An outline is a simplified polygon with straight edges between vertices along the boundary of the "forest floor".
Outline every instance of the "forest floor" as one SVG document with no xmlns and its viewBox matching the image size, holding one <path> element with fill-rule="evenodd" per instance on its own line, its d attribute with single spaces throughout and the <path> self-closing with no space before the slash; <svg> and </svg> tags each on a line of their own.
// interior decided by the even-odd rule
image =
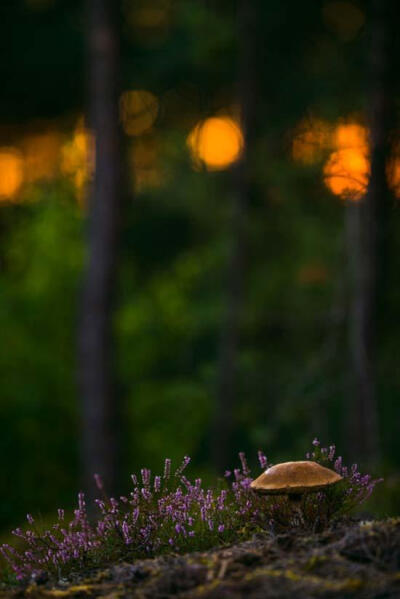
<svg viewBox="0 0 400 599">
<path fill-rule="evenodd" d="M 182 598 L 237 599 L 242 597 L 254 599 L 283 599 L 293 597 L 299 599 L 356 597 L 366 599 L 377 598 L 381 599 L 400 598 L 400 518 L 381 521 L 345 523 L 319 534 L 292 533 L 258 535 L 246 542 L 185 555 L 171 555 L 128 563 L 122 562 L 89 574 L 77 576 L 71 581 L 61 581 L 57 584 L 46 582 L 11 588 L 0 588 L 0 599 L 90 598 L 117 599 L 129 598 L 152 599 Z"/>
</svg>

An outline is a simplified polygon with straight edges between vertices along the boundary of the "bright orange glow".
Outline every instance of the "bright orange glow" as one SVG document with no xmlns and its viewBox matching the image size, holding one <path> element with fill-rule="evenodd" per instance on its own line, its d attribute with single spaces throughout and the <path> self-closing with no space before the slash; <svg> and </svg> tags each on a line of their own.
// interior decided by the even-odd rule
<svg viewBox="0 0 400 599">
<path fill-rule="evenodd" d="M 138 136 L 150 129 L 154 123 L 157 117 L 159 108 L 158 101 L 155 95 L 148 91 L 142 90 L 125 91 L 121 96 L 120 101 L 120 114 L 124 130 L 127 135 Z"/>
<path fill-rule="evenodd" d="M 80 119 L 75 129 L 72 139 L 63 146 L 61 158 L 61 171 L 72 180 L 78 193 L 79 198 L 81 199 L 87 183 L 94 171 L 95 165 L 95 148 L 93 135 L 83 125 L 83 120 Z"/>
<path fill-rule="evenodd" d="M 228 117 L 211 117 L 196 125 L 190 133 L 187 139 L 187 143 L 191 151 L 195 164 L 204 164 L 208 170 L 218 170 L 226 168 L 236 161 L 240 156 L 243 146 L 243 136 L 240 128 L 237 122 Z"/>
<path fill-rule="evenodd" d="M 346 124 L 341 124 L 336 128 L 335 135 L 335 144 L 338 149 L 358 149 L 367 153 L 368 151 L 368 134 L 366 128 L 356 123 L 350 123 Z"/>
<path fill-rule="evenodd" d="M 388 164 L 387 170 L 387 174 L 388 184 L 393 193 L 396 198 L 400 198 L 400 158 L 398 148 L 397 148 L 394 154 L 391 158 Z"/>
<path fill-rule="evenodd" d="M 25 160 L 25 177 L 27 181 L 32 182 L 45 179 L 52 179 L 58 174 L 60 153 L 62 142 L 62 138 L 60 134 L 56 132 L 48 132 L 43 134 L 26 137 L 21 143 Z"/>
<path fill-rule="evenodd" d="M 368 129 L 360 124 L 352 122 L 344 123 L 342 122 L 334 128 L 324 121 L 312 119 L 303 121 L 298 125 L 292 144 L 292 155 L 293 159 L 306 165 L 318 162 L 325 152 L 330 151 L 330 155 L 323 169 L 324 181 L 327 186 L 334 194 L 343 198 L 355 201 L 359 200 L 366 194 L 370 173 L 370 151 L 368 135 Z M 389 186 L 396 197 L 400 199 L 400 145 L 395 147 L 387 165 L 387 180 Z"/>
<path fill-rule="evenodd" d="M 368 183 L 370 169 L 369 158 L 369 148 L 367 134 L 367 130 L 359 124 L 342 124 L 337 127 L 335 135 L 335 146 L 337 150 L 333 152 L 324 167 L 324 179 L 325 183 L 333 193 L 347 199 L 358 200 L 362 198 L 366 191 Z"/>
<path fill-rule="evenodd" d="M 4 147 L 0 149 L 0 201 L 9 200 L 13 198 L 19 190 L 23 182 L 24 176 L 23 163 L 23 159 L 19 152 L 14 148 Z"/>
<path fill-rule="evenodd" d="M 318 119 L 309 119 L 301 122 L 297 129 L 295 136 L 292 143 L 292 156 L 295 161 L 305 164 L 312 164 L 318 162 L 323 155 L 324 150 L 331 144 L 331 127 L 325 121 Z"/>
</svg>

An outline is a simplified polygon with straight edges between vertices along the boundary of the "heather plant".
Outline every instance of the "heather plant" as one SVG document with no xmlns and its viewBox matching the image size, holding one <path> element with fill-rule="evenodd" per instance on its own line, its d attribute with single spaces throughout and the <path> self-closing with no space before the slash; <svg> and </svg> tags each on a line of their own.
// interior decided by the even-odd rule
<svg viewBox="0 0 400 599">
<path fill-rule="evenodd" d="M 334 444 L 328 447 L 322 447 L 319 440 L 315 438 L 312 443 L 312 450 L 306 454 L 306 458 L 313 460 L 328 468 L 333 469 L 344 478 L 340 483 L 316 494 L 316 501 L 318 508 L 327 521 L 333 518 L 345 515 L 366 501 L 372 493 L 376 484 L 382 482 L 382 478 L 375 479 L 369 474 L 362 474 L 359 472 L 358 465 L 354 464 L 350 467 L 344 465 L 342 457 L 336 455 L 336 448 Z"/>
<path fill-rule="evenodd" d="M 375 479 L 369 474 L 362 475 L 358 469 L 358 465 L 354 464 L 350 467 L 344 465 L 342 457 L 336 455 L 336 446 L 322 447 L 320 442 L 316 437 L 312 443 L 312 449 L 306 453 L 306 459 L 314 461 L 328 468 L 335 470 L 342 478 L 341 482 L 326 487 L 317 492 L 306 493 L 302 496 L 300 506 L 294 506 L 284 498 L 271 501 L 269 508 L 271 517 L 270 522 L 275 530 L 296 526 L 317 532 L 326 527 L 334 521 L 344 516 L 365 502 L 370 496 L 375 486 L 384 479 Z"/>
<path fill-rule="evenodd" d="M 306 457 L 334 467 L 343 477 L 343 481 L 332 489 L 304 496 L 301 507 L 296 509 L 283 497 L 267 497 L 258 495 L 250 489 L 250 469 L 243 453 L 239 454 L 240 466 L 232 472 L 226 471 L 224 480 L 219 480 L 215 488 L 205 488 L 200 478 L 190 482 L 185 473 L 191 458 L 186 457 L 173 474 L 170 459 L 165 459 L 163 474 L 152 476 L 150 469 L 141 469 L 140 476 L 132 475 L 132 489 L 128 495 L 115 498 L 106 496 L 101 477 L 94 475 L 101 498 L 96 500 L 99 516 L 94 522 L 89 519 L 83 493 L 78 494 L 78 505 L 71 519 L 66 518 L 64 510 L 58 509 L 58 520 L 48 529 L 40 530 L 31 514 L 27 515 L 28 529 L 18 528 L 12 532 L 19 540 L 18 548 L 4 543 L 0 549 L 18 581 L 35 579 L 45 573 L 59 578 L 74 572 L 90 569 L 123 559 L 143 558 L 165 553 L 181 553 L 193 550 L 203 550 L 217 545 L 233 543 L 259 532 L 273 533 L 278 527 L 289 529 L 294 527 L 320 529 L 365 500 L 369 495 L 378 481 L 359 473 L 356 464 L 350 470 L 343 466 L 341 458 L 336 458 L 333 445 L 329 449 L 321 448 L 318 440 L 313 441 L 313 451 Z M 268 465 L 264 454 L 260 451 L 258 455 L 261 468 L 265 469 Z"/>
</svg>

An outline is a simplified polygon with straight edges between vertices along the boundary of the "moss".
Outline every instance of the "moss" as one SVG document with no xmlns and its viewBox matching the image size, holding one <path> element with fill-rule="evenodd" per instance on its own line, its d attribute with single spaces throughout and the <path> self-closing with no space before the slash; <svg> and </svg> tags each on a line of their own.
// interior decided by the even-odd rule
<svg viewBox="0 0 400 599">
<path fill-rule="evenodd" d="M 309 586 L 315 586 L 320 587 L 325 590 L 344 591 L 352 591 L 361 588 L 364 582 L 359 579 L 345 579 L 341 581 L 333 581 L 320 578 L 321 577 L 307 575 L 301 572 L 296 572 L 289 569 L 278 569 L 260 568 L 246 575 L 245 580 L 253 580 L 258 577 L 281 577 L 294 582 L 300 582 L 304 585 Z"/>
<path fill-rule="evenodd" d="M 214 591 L 217 587 L 221 585 L 221 580 L 216 579 L 206 584 L 201 585 L 194 590 L 191 594 L 191 597 L 196 597 L 203 596 L 207 593 Z"/>
<path fill-rule="evenodd" d="M 0 599 L 102 598 L 115 599 L 126 597 L 141 599 L 166 598 L 176 596 L 186 599 L 200 597 L 209 599 L 272 598 L 276 599 L 294 596 L 298 599 L 329 598 L 343 599 L 349 597 L 400 596 L 400 518 L 369 523 L 348 522 L 317 535 L 286 533 L 275 537 L 269 534 L 259 535 L 248 541 L 207 551 L 173 556 L 161 556 L 155 559 L 139 560 L 131 563 L 121 562 L 104 569 L 77 576 L 68 587 L 49 583 L 0 590 Z"/>
<path fill-rule="evenodd" d="M 323 563 L 327 561 L 328 558 L 325 556 L 318 555 L 314 555 L 306 562 L 305 566 L 305 570 L 312 570 L 319 566 Z"/>
</svg>

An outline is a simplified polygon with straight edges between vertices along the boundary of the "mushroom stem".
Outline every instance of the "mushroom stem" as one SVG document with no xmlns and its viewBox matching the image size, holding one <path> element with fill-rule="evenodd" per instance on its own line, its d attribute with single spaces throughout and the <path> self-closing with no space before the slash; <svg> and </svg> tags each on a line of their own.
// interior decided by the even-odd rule
<svg viewBox="0 0 400 599">
<path fill-rule="evenodd" d="M 302 507 L 302 502 L 303 496 L 302 492 L 297 494 L 289 494 L 288 497 L 288 501 L 290 506 L 293 511 L 293 512 L 298 519 L 299 524 L 302 525 L 304 524 L 304 517 Z"/>
<path fill-rule="evenodd" d="M 297 506 L 301 503 L 303 496 L 304 495 L 299 493 L 297 494 L 289 494 L 288 497 L 289 502 L 294 506 L 294 505 L 298 505 Z"/>
</svg>

